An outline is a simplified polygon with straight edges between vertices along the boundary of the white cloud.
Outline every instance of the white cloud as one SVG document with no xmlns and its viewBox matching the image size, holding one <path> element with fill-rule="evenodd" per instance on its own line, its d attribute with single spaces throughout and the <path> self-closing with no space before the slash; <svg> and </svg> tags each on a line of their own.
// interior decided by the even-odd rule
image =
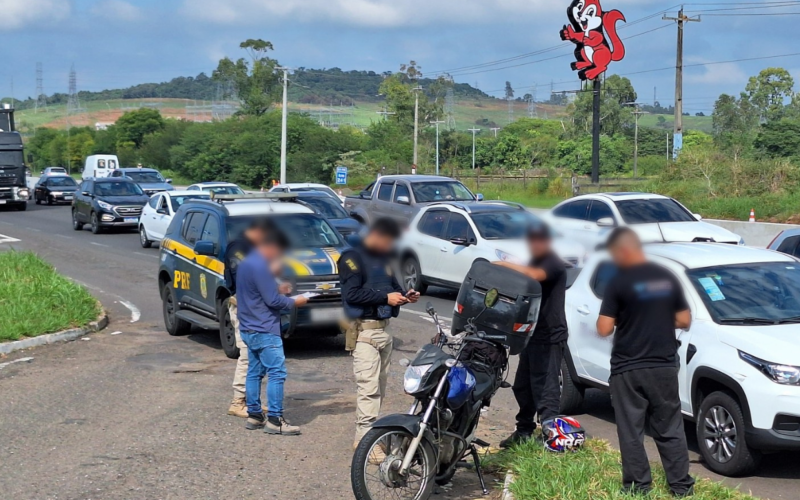
<svg viewBox="0 0 800 500">
<path fill-rule="evenodd" d="M 561 4 L 544 0 L 500 0 L 496 2 L 481 0 L 268 0 L 184 0 L 183 12 L 191 17 L 220 24 L 247 23 L 262 23 L 267 20 L 290 20 L 296 22 L 323 21 L 332 23 L 374 28 L 394 28 L 426 25 L 439 22 L 454 23 L 481 22 L 502 19 L 508 20 L 510 16 L 524 16 L 534 19 L 541 14 L 565 10 Z"/>
<path fill-rule="evenodd" d="M 64 19 L 70 15 L 71 7 L 69 0 L 0 0 L 0 12 L 2 16 L 2 22 L 0 22 L 0 31 L 17 29 L 35 22 L 56 22 Z"/>
<path fill-rule="evenodd" d="M 136 21 L 143 18 L 141 10 L 135 6 L 122 0 L 104 0 L 92 6 L 91 14 L 107 19 L 123 21 Z"/>
<path fill-rule="evenodd" d="M 707 84 L 729 84 L 747 81 L 748 76 L 736 63 L 722 63 L 686 69 L 685 81 L 688 83 Z"/>
</svg>

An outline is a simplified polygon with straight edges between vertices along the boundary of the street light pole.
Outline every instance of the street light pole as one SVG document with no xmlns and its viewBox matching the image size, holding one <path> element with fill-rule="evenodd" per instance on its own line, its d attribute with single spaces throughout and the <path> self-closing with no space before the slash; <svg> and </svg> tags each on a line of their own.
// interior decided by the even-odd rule
<svg viewBox="0 0 800 500">
<path fill-rule="evenodd" d="M 476 133 L 480 131 L 482 129 L 473 128 L 468 131 L 472 132 L 473 138 L 472 160 L 472 168 L 475 169 L 476 159 Z"/>
<path fill-rule="evenodd" d="M 418 158 L 418 125 L 419 103 L 419 93 L 422 89 L 421 85 L 416 87 L 411 90 L 415 93 L 414 129 L 413 148 L 413 162 L 412 167 L 413 173 L 416 173 Z"/>
<path fill-rule="evenodd" d="M 288 74 L 289 68 L 285 67 L 279 67 L 275 69 L 283 72 L 283 98 L 282 119 L 281 142 L 280 175 L 280 184 L 286 184 L 287 180 L 287 127 L 288 105 Z"/>
<path fill-rule="evenodd" d="M 440 161 L 439 138 L 439 125 L 447 122 L 443 121 L 436 120 L 438 121 L 430 121 L 431 124 L 435 125 L 436 129 L 436 175 L 439 176 L 440 166 Z"/>
<path fill-rule="evenodd" d="M 497 138 L 497 134 L 500 129 L 501 128 L 496 127 L 489 129 L 492 130 L 494 133 L 494 137 Z"/>
<path fill-rule="evenodd" d="M 638 178 L 638 147 L 639 125 L 639 116 L 645 114 L 649 114 L 649 112 L 643 111 L 639 109 L 640 104 L 635 102 L 623 103 L 623 105 L 629 105 L 634 106 L 634 110 L 632 113 L 635 117 L 635 127 L 634 150 L 633 179 Z"/>
</svg>

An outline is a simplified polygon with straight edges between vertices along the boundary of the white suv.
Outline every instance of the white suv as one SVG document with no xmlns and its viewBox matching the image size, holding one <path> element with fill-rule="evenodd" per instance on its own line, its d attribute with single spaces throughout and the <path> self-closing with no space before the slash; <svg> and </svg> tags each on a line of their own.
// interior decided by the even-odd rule
<svg viewBox="0 0 800 500">
<path fill-rule="evenodd" d="M 148 248 L 154 243 L 160 243 L 165 236 L 168 228 L 176 212 L 185 201 L 196 199 L 210 199 L 210 194 L 194 190 L 192 191 L 166 191 L 154 194 L 144 207 L 139 218 L 139 225 L 140 243 L 143 248 Z"/>
<path fill-rule="evenodd" d="M 424 293 L 429 285 L 458 289 L 475 261 L 506 261 L 523 264 L 531 259 L 524 235 L 530 221 L 537 218 L 521 205 L 502 202 L 443 202 L 426 206 L 412 219 L 408 231 L 400 242 L 401 258 L 401 274 L 405 286 Z M 553 244 L 557 254 L 569 264 L 576 268 L 583 264 L 583 247 L 557 239 Z"/>
<path fill-rule="evenodd" d="M 670 270 L 682 284 L 694 319 L 689 329 L 676 331 L 680 359 L 679 374 L 681 405 L 685 417 L 695 422 L 700 450 L 708 468 L 727 477 L 743 475 L 756 470 L 763 450 L 800 450 L 800 261 L 792 257 L 766 250 L 714 243 L 669 243 L 645 245 L 650 260 Z M 562 412 L 569 414 L 578 413 L 586 387 L 608 389 L 612 338 L 599 337 L 595 326 L 605 288 L 617 270 L 605 252 L 598 252 L 590 258 L 566 294 L 566 311 L 569 328 L 568 348 L 562 368 Z"/>
</svg>

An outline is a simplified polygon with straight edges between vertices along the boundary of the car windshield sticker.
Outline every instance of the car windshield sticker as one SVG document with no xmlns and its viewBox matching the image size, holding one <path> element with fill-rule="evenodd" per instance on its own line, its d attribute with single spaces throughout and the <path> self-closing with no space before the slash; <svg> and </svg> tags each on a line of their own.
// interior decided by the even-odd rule
<svg viewBox="0 0 800 500">
<path fill-rule="evenodd" d="M 714 301 L 721 301 L 726 299 L 724 295 L 715 281 L 711 278 L 705 277 L 707 278 L 699 278 L 698 280 L 711 300 Z"/>
<path fill-rule="evenodd" d="M 708 274 L 707 277 L 712 278 L 715 280 L 718 285 L 724 286 L 724 283 L 722 279 L 718 274 L 714 273 L 715 274 Z"/>
</svg>

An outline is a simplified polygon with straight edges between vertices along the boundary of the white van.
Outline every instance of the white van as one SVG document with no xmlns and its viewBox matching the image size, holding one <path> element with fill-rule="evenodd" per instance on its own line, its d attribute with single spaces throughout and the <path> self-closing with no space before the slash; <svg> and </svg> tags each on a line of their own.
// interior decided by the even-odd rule
<svg viewBox="0 0 800 500">
<path fill-rule="evenodd" d="M 82 174 L 82 179 L 95 178 L 103 178 L 107 177 L 115 170 L 119 168 L 119 161 L 117 155 L 93 155 L 86 158 L 85 165 Z"/>
</svg>

